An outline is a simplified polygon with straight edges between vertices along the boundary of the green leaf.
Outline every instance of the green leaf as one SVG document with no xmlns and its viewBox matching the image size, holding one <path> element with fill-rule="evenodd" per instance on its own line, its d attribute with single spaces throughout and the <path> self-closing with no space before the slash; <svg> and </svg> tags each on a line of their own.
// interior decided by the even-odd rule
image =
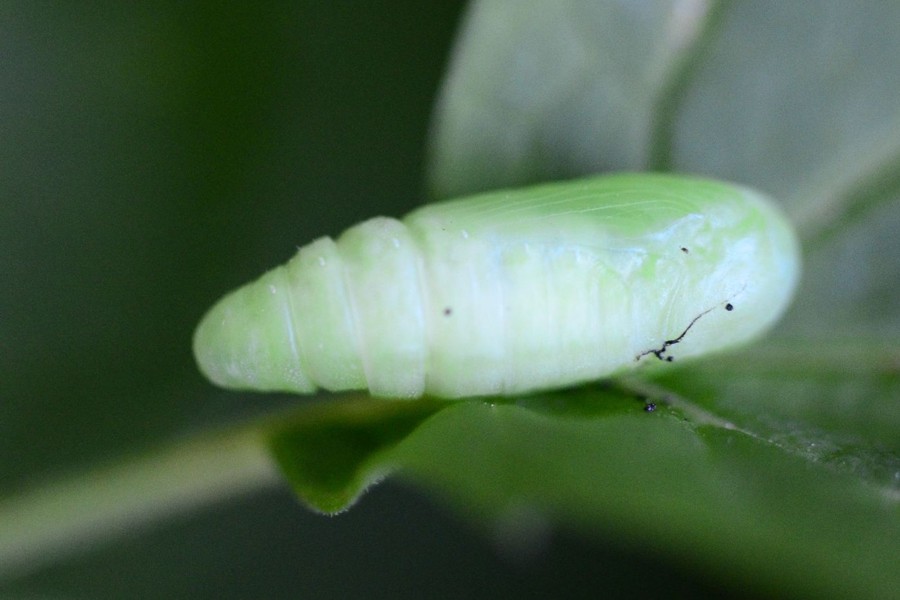
<svg viewBox="0 0 900 600">
<path fill-rule="evenodd" d="M 427 417 L 403 440 L 390 439 L 390 445 L 372 444 L 368 440 L 383 438 L 401 410 L 376 402 L 366 416 L 367 432 L 356 418 L 342 431 L 336 431 L 332 416 L 359 405 L 335 406 L 318 430 L 307 421 L 290 435 L 278 434 L 279 457 L 288 475 L 306 471 L 292 480 L 301 497 L 323 508 L 322 487 L 330 492 L 329 502 L 355 496 L 362 482 L 399 468 L 405 476 L 450 499 L 459 510 L 489 530 L 511 536 L 534 519 L 556 522 L 587 534 L 629 540 L 681 561 L 703 564 L 718 579 L 762 592 L 830 597 L 887 597 L 900 581 L 895 565 L 900 533 L 900 508 L 897 491 L 880 471 L 861 478 L 856 467 L 812 460 L 800 441 L 772 440 L 724 419 L 675 395 L 660 397 L 655 411 L 647 412 L 643 395 L 624 388 L 590 387 L 538 395 L 507 402 L 459 401 Z M 340 477 L 344 491 L 319 470 L 346 447 L 353 453 L 354 477 Z M 884 466 L 863 450 L 858 457 L 873 465 Z M 408 421 L 394 431 L 405 432 Z M 319 467 L 309 466 L 318 457 Z"/>
<path fill-rule="evenodd" d="M 645 167 L 653 150 L 656 120 L 665 113 L 666 101 L 713 17 L 715 2 L 586 2 L 574 0 L 546 3 L 532 0 L 514 5 L 495 1 L 473 2 L 463 26 L 437 108 L 431 152 L 431 184 L 433 195 L 443 198 L 504 186 L 513 186 L 609 170 L 637 170 Z"/>
<path fill-rule="evenodd" d="M 826 475 L 749 434 L 712 424 L 700 424 L 678 411 L 660 410 L 647 415 L 636 407 L 634 414 L 595 419 L 548 417 L 519 407 L 468 404 L 439 413 L 398 449 L 410 471 L 456 500 L 463 511 L 476 511 L 496 518 L 524 508 L 593 533 L 620 535 L 681 559 L 702 559 L 723 579 L 730 576 L 755 587 L 843 597 L 854 594 L 886 597 L 899 581 L 894 568 L 899 530 L 897 505 L 852 479 Z"/>
<path fill-rule="evenodd" d="M 368 485 L 377 482 L 390 472 L 390 465 L 378 460 L 416 428 L 424 420 L 446 404 L 425 399 L 416 401 L 404 402 L 376 400 L 364 397 L 360 400 L 332 403 L 297 413 L 295 417 L 282 419 L 268 435 L 270 450 L 284 473 L 302 499 L 318 511 L 329 513 L 340 512 L 352 505 Z"/>
<path fill-rule="evenodd" d="M 822 229 L 841 223 L 842 217 L 868 207 L 866 200 L 885 188 L 877 183 L 888 173 L 895 174 L 900 157 L 900 106 L 895 100 L 900 87 L 896 57 L 900 47 L 896 26 L 900 19 L 900 4 L 887 0 L 867 0 L 852 3 L 830 0 L 810 4 L 764 0 L 761 2 L 729 2 L 717 29 L 696 59 L 690 81 L 681 88 L 672 121 L 671 164 L 673 169 L 701 172 L 757 186 L 782 199 L 809 239 Z M 893 175 L 887 184 L 897 190 L 897 176 Z M 870 188 L 861 198 L 854 191 Z"/>
</svg>

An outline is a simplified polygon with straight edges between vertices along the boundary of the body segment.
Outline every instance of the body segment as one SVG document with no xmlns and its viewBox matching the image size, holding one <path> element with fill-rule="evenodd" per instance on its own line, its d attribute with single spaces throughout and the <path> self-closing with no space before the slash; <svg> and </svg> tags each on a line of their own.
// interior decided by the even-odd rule
<svg viewBox="0 0 900 600">
<path fill-rule="evenodd" d="M 746 342 L 769 327 L 787 307 L 799 276 L 798 244 L 789 226 L 771 202 L 751 190 L 709 180 L 669 175 L 625 174 L 492 193 L 426 206 L 399 220 L 379 217 L 350 228 L 335 241 L 323 237 L 304 247 L 289 262 L 224 298 L 206 315 L 195 336 L 195 354 L 204 373 L 215 383 L 232 388 L 296 391 L 367 389 L 374 395 L 391 397 L 503 395 L 597 379 L 635 365 L 643 355 L 686 357 Z M 676 346 L 663 346 L 689 327 Z"/>
</svg>

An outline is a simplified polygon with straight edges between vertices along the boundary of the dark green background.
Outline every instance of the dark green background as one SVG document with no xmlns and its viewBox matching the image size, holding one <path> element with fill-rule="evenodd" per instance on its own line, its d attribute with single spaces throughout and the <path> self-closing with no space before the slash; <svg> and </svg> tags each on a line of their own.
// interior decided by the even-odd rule
<svg viewBox="0 0 900 600">
<path fill-rule="evenodd" d="M 2 137 L 2 333 L 3 396 L 0 441 L 3 489 L 37 473 L 112 454 L 271 403 L 268 397 L 251 398 L 214 390 L 198 375 L 191 356 L 190 334 L 203 312 L 225 292 L 290 257 L 297 246 L 378 213 L 401 214 L 421 201 L 423 161 L 428 119 L 460 5 L 424 6 L 417 2 L 343 3 L 170 4 L 132 9 L 113 2 L 80 7 L 23 5 L 6 8 L 2 75 L 5 114 Z"/>
<path fill-rule="evenodd" d="M 295 400 L 216 391 L 197 375 L 190 352 L 190 333 L 204 310 L 222 293 L 289 257 L 296 246 L 375 214 L 401 214 L 423 200 L 425 144 L 430 112 L 463 2 L 395 2 L 204 3 L 4 3 L 0 8 L 0 402 L 0 492 L 13 492 L 29 482 L 182 437 L 190 432 Z M 416 494 L 390 484 L 374 490 L 351 513 L 332 519 L 308 513 L 283 489 L 225 502 L 200 515 L 182 517 L 7 585 L 7 593 L 39 593 L 62 597 L 381 597 L 533 595 L 625 590 L 635 595 L 661 589 L 672 595 L 697 591 L 689 576 L 658 567 L 656 557 L 589 545 L 571 531 L 550 536 L 536 554 L 505 553 Z"/>
</svg>

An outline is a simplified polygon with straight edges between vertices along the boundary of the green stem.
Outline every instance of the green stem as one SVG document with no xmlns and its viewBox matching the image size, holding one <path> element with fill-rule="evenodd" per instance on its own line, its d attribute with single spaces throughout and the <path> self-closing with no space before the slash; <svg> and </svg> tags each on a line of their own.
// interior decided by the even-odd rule
<svg viewBox="0 0 900 600">
<path fill-rule="evenodd" d="M 5 579 L 26 574 L 70 554 L 119 536 L 135 532 L 174 513 L 185 512 L 213 501 L 277 484 L 280 480 L 259 431 L 245 429 L 201 436 L 109 465 L 33 486 L 13 496 L 0 500 L 0 578 Z"/>
</svg>

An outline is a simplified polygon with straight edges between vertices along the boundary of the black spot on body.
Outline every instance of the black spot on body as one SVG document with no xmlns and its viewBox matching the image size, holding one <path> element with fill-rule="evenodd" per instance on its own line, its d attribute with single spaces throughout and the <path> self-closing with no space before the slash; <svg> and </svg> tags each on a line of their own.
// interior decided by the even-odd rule
<svg viewBox="0 0 900 600">
<path fill-rule="evenodd" d="M 443 314 L 446 316 L 450 316 L 452 313 L 452 308 L 450 307 L 446 307 L 445 309 L 444 307 Z"/>
<path fill-rule="evenodd" d="M 730 303 L 726 303 L 725 308 L 728 311 L 732 311 L 734 308 L 734 306 Z"/>
<path fill-rule="evenodd" d="M 689 253 L 689 249 L 686 247 L 681 247 L 680 250 L 684 253 L 686 254 Z"/>
</svg>

